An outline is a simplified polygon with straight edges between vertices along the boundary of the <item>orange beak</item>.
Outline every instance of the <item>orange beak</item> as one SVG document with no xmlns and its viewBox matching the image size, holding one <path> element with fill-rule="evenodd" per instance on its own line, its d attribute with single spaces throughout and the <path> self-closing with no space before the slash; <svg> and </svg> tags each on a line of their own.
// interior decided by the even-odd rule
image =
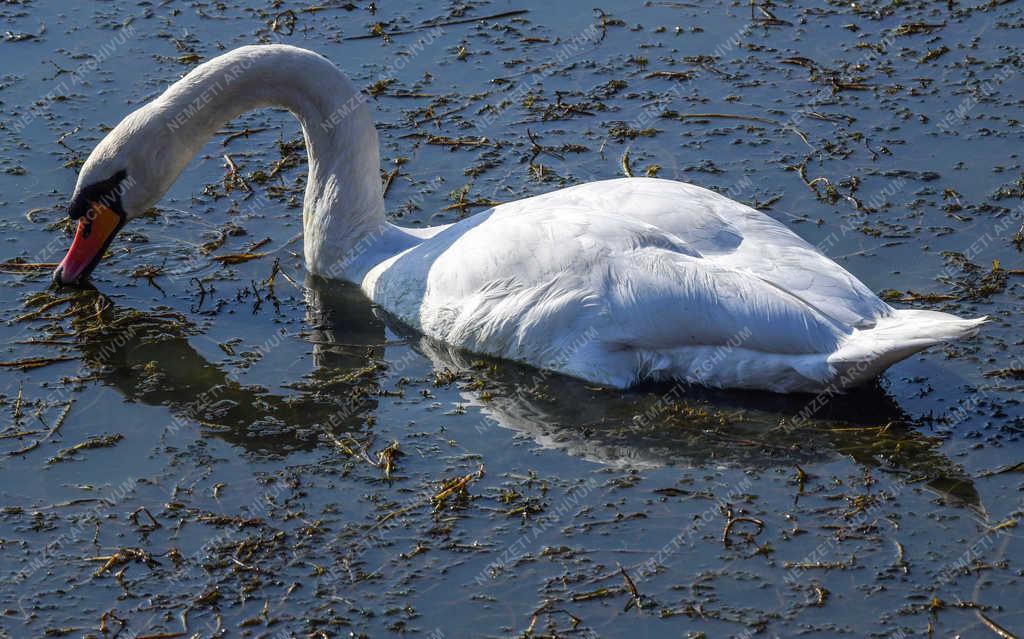
<svg viewBox="0 0 1024 639">
<path fill-rule="evenodd" d="M 74 239 L 68 252 L 55 271 L 53 278 L 58 284 L 73 284 L 79 282 L 90 274 L 102 257 L 111 241 L 123 223 L 121 216 L 105 205 L 95 202 L 90 202 L 90 208 L 86 215 L 80 218 Z"/>
</svg>

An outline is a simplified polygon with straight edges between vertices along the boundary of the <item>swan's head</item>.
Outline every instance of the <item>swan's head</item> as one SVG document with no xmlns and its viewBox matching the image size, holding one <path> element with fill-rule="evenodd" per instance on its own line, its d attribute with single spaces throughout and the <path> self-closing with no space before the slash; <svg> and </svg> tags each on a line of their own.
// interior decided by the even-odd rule
<svg viewBox="0 0 1024 639">
<path fill-rule="evenodd" d="M 154 125 L 157 120 L 149 107 L 144 107 L 124 118 L 94 149 L 82 167 L 68 207 L 69 217 L 77 223 L 75 236 L 68 252 L 55 271 L 53 278 L 57 284 L 75 284 L 83 282 L 97 265 L 113 239 L 126 222 L 148 211 L 170 186 L 180 169 L 174 157 L 178 153 L 177 144 L 166 128 Z"/>
</svg>

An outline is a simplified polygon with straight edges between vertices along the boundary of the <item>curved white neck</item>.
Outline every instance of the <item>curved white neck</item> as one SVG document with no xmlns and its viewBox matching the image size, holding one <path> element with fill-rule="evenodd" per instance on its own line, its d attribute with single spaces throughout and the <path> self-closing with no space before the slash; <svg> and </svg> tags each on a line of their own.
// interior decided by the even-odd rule
<svg viewBox="0 0 1024 639">
<path fill-rule="evenodd" d="M 377 134 L 365 98 L 333 63 L 310 51 L 284 45 L 245 46 L 197 67 L 145 108 L 150 118 L 157 112 L 169 134 L 168 141 L 171 182 L 224 123 L 247 111 L 263 107 L 282 107 L 294 114 L 301 124 L 308 153 L 308 176 L 303 211 L 305 265 L 312 273 L 331 278 L 342 278 L 357 282 L 376 263 L 414 243 L 415 239 L 385 221 Z"/>
</svg>

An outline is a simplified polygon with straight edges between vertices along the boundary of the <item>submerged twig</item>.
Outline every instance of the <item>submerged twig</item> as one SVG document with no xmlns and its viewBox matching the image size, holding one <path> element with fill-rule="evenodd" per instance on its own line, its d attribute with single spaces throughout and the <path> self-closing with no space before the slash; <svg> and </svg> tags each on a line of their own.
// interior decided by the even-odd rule
<svg viewBox="0 0 1024 639">
<path fill-rule="evenodd" d="M 47 461 L 47 464 L 52 464 L 60 462 L 71 456 L 76 452 L 83 450 L 108 447 L 112 447 L 124 438 L 122 434 L 115 434 L 113 435 L 100 435 L 91 437 L 77 444 L 59 451 Z"/>
<path fill-rule="evenodd" d="M 441 22 L 434 21 L 425 23 L 414 29 L 398 31 L 385 32 L 381 29 L 376 29 L 374 33 L 344 38 L 346 40 L 358 40 L 378 38 L 388 38 L 393 36 L 410 34 L 425 29 L 471 23 L 485 20 L 516 16 L 528 13 L 528 9 L 518 9 L 484 16 L 458 19 Z"/>
<path fill-rule="evenodd" d="M 5 262 L 0 262 L 0 272 L 16 273 L 33 272 L 41 270 L 52 270 L 57 267 L 57 262 L 27 262 L 16 259 L 12 259 Z"/>
<path fill-rule="evenodd" d="M 727 522 L 723 530 L 722 539 L 724 546 L 731 546 L 730 535 L 733 527 L 736 523 L 743 522 L 751 523 L 757 526 L 757 535 L 764 529 L 764 522 L 757 518 L 742 516 L 738 517 L 734 516 L 731 509 L 726 509 Z"/>
<path fill-rule="evenodd" d="M 75 400 L 71 399 L 66 405 L 63 411 L 49 430 L 43 437 L 18 450 L 12 451 L 7 453 L 8 456 L 13 456 L 23 454 L 33 450 L 56 434 L 64 422 Z"/>
<path fill-rule="evenodd" d="M 994 633 L 1003 639 L 1017 639 L 1016 635 L 1013 634 L 1000 626 L 988 617 L 980 610 L 975 610 L 976 615 L 982 623 Z"/>
</svg>

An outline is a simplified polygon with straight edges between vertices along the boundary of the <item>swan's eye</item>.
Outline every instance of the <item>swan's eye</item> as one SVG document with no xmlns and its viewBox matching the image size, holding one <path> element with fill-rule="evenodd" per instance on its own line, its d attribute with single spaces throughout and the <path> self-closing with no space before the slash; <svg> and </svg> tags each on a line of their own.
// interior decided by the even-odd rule
<svg viewBox="0 0 1024 639">
<path fill-rule="evenodd" d="M 111 209 L 123 216 L 121 205 L 121 197 L 127 189 L 133 182 L 127 179 L 127 172 L 123 170 L 104 180 L 90 184 L 82 189 L 68 207 L 68 216 L 75 220 L 95 217 L 95 207 L 102 206 Z M 92 222 L 91 218 L 85 221 Z"/>
</svg>

